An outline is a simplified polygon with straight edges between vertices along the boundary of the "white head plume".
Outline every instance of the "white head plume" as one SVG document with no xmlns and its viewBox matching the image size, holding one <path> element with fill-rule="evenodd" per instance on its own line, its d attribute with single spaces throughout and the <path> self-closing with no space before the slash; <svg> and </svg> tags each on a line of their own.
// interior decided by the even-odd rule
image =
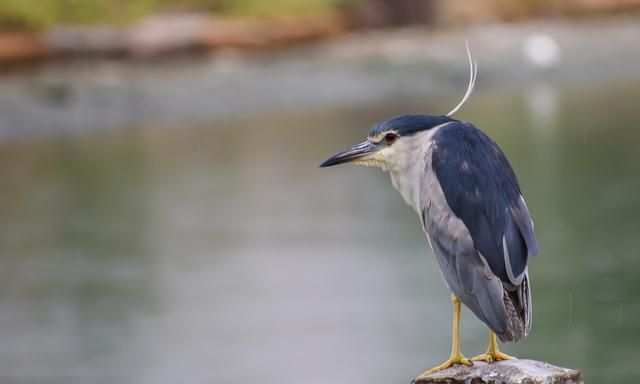
<svg viewBox="0 0 640 384">
<path fill-rule="evenodd" d="M 470 96 L 474 88 L 477 75 L 478 67 L 476 61 L 472 59 L 472 56 L 469 48 L 468 41 L 465 42 L 469 63 L 470 69 L 470 73 L 469 82 L 467 90 L 465 94 L 461 100 L 451 111 L 446 114 L 446 116 L 450 116 L 457 112 L 464 104 Z"/>
</svg>

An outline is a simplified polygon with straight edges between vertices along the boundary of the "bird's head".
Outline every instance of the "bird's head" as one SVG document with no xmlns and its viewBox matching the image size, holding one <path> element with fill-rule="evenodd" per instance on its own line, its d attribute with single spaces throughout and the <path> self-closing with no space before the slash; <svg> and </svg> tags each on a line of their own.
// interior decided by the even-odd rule
<svg viewBox="0 0 640 384">
<path fill-rule="evenodd" d="M 374 126 L 370 131 L 366 141 L 339 152 L 322 163 L 320 167 L 326 167 L 344 163 L 352 163 L 360 165 L 380 167 L 384 170 L 393 170 L 411 161 L 413 156 L 420 153 L 420 148 L 422 147 L 424 134 L 436 127 L 454 120 L 447 116 L 411 115 L 403 115 L 394 117 Z"/>
<path fill-rule="evenodd" d="M 373 127 L 370 131 L 366 141 L 339 152 L 322 163 L 321 168 L 349 162 L 361 165 L 376 166 L 392 172 L 401 169 L 406 165 L 416 160 L 416 155 L 420 155 L 426 132 L 438 126 L 454 120 L 450 117 L 461 108 L 473 91 L 477 74 L 477 64 L 472 58 L 467 44 L 467 51 L 470 69 L 469 83 L 465 94 L 456 107 L 444 116 L 414 115 L 403 115 L 391 118 Z"/>
</svg>

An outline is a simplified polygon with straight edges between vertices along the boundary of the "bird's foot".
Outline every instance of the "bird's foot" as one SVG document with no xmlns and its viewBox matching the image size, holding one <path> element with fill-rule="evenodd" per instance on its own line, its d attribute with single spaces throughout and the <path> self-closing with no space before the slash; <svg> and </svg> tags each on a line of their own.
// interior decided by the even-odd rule
<svg viewBox="0 0 640 384">
<path fill-rule="evenodd" d="M 499 351 L 495 333 L 491 330 L 489 333 L 489 345 L 486 353 L 477 356 L 470 359 L 473 361 L 484 361 L 488 363 L 491 363 L 495 361 L 515 359 L 517 358 L 506 354 Z"/>
<path fill-rule="evenodd" d="M 486 353 L 476 356 L 471 359 L 473 361 L 484 361 L 488 363 L 491 363 L 496 361 L 505 360 L 517 359 L 517 358 L 501 352 L 497 350 L 495 351 L 487 351 Z"/>
<path fill-rule="evenodd" d="M 448 360 L 441 364 L 426 371 L 414 379 L 412 383 L 416 383 L 420 381 L 430 375 L 434 373 L 448 368 L 454 365 L 459 364 L 471 366 L 474 364 L 470 360 L 466 358 L 461 354 L 452 355 Z"/>
</svg>

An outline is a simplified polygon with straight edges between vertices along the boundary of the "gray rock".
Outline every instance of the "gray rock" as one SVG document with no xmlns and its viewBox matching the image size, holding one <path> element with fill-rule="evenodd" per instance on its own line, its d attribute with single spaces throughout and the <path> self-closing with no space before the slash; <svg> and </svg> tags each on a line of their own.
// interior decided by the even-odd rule
<svg viewBox="0 0 640 384">
<path fill-rule="evenodd" d="M 474 362 L 473 366 L 456 365 L 452 367 L 424 377 L 420 376 L 414 380 L 415 384 L 504 384 L 510 383 L 535 384 L 583 384 L 580 371 L 556 366 L 540 361 L 518 359 L 495 362 L 490 364 L 483 362 Z"/>
</svg>

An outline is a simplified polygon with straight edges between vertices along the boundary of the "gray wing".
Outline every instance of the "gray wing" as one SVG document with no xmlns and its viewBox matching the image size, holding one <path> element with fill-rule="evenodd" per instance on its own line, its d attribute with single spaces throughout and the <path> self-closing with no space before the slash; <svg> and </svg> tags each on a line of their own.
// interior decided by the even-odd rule
<svg viewBox="0 0 640 384">
<path fill-rule="evenodd" d="M 432 228 L 432 245 L 445 272 L 454 274 L 448 278 L 458 282 L 460 293 L 451 287 L 457 295 L 468 296 L 464 302 L 504 340 L 516 340 L 526 335 L 531 324 L 531 310 L 529 281 L 527 271 L 528 254 L 537 254 L 537 244 L 533 230 L 533 225 L 514 173 L 503 153 L 491 139 L 471 124 L 456 122 L 441 128 L 434 136 L 431 164 L 447 206 L 470 237 L 472 244 L 464 248 L 447 244 L 452 239 L 451 228 L 440 228 L 442 233 L 437 234 L 439 228 Z M 456 242 L 461 236 L 457 234 L 452 237 Z"/>
<path fill-rule="evenodd" d="M 500 281 L 485 265 L 479 256 L 463 223 L 457 218 L 449 217 L 437 206 L 431 205 L 423 210 L 426 229 L 430 243 L 440 267 L 444 279 L 451 290 L 475 315 L 499 335 L 507 333 L 509 327 L 507 314 L 503 302 L 503 287 Z M 437 200 L 433 200 L 434 205 L 439 205 Z"/>
</svg>

